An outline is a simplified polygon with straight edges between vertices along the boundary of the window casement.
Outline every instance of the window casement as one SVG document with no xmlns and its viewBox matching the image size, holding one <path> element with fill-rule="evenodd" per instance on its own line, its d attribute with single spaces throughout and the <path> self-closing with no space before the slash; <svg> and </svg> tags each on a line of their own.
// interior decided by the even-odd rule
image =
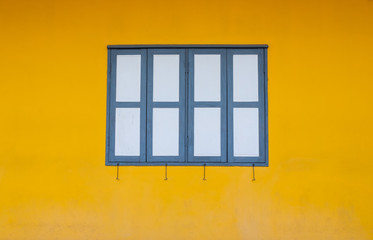
<svg viewBox="0 0 373 240">
<path fill-rule="evenodd" d="M 106 148 L 106 165 L 150 166 L 159 165 L 196 166 L 204 165 L 213 166 L 268 166 L 267 84 L 267 45 L 140 45 L 120 46 L 108 46 L 108 82 Z"/>
</svg>

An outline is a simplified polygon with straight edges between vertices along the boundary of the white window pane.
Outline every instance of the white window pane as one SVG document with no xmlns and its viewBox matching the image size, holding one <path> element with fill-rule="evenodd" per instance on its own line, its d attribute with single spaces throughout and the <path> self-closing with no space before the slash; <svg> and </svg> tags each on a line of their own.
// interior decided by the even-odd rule
<svg viewBox="0 0 373 240">
<path fill-rule="evenodd" d="M 233 58 L 233 100 L 237 102 L 247 102 L 258 101 L 258 55 L 234 55 Z"/>
<path fill-rule="evenodd" d="M 140 102 L 141 74 L 141 55 L 118 55 L 117 59 L 116 93 L 116 101 L 121 102 Z"/>
<path fill-rule="evenodd" d="M 234 156 L 259 156 L 259 121 L 258 108 L 234 108 L 233 117 L 233 131 L 234 139 L 233 144 Z"/>
<path fill-rule="evenodd" d="M 140 108 L 117 108 L 116 111 L 115 134 L 115 156 L 140 156 Z"/>
<path fill-rule="evenodd" d="M 220 85 L 221 81 L 221 73 L 220 54 L 210 55 L 203 55 L 196 54 L 194 57 L 194 101 L 220 101 L 221 97 Z"/>
<path fill-rule="evenodd" d="M 153 108 L 153 133 L 152 142 L 153 156 L 179 156 L 179 108 Z"/>
<path fill-rule="evenodd" d="M 179 102 L 179 55 L 154 55 L 153 57 L 154 61 L 153 70 L 154 79 L 153 82 L 153 102 Z"/>
<path fill-rule="evenodd" d="M 194 156 L 221 156 L 221 117 L 220 108 L 195 108 L 194 111 Z"/>
</svg>

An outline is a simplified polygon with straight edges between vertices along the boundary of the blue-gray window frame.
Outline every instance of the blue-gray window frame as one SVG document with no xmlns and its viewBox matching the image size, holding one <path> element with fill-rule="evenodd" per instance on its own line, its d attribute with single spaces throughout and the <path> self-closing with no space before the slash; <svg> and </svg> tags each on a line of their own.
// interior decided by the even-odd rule
<svg viewBox="0 0 373 240">
<path fill-rule="evenodd" d="M 188 160 L 191 162 L 216 163 L 226 162 L 227 156 L 227 126 L 227 106 L 226 102 L 227 90 L 227 83 L 226 78 L 227 74 L 226 70 L 227 66 L 226 61 L 226 49 L 222 48 L 210 49 L 203 49 L 193 48 L 188 50 L 188 56 L 189 79 L 188 104 Z M 220 108 L 221 116 L 220 124 L 221 126 L 221 147 L 220 145 L 221 152 L 221 156 L 194 156 L 194 108 Z M 202 101 L 194 102 L 194 55 L 197 54 L 209 55 L 212 54 L 218 54 L 221 56 L 220 61 L 220 69 L 221 73 L 220 86 L 220 101 Z"/>
<path fill-rule="evenodd" d="M 153 118 L 152 117 L 153 112 L 153 108 L 179 108 L 179 156 L 152 156 L 152 154 L 147 154 L 147 162 L 152 163 L 161 162 L 161 163 L 165 162 L 169 163 L 174 162 L 185 162 L 185 158 L 186 124 L 185 120 L 186 112 L 185 114 L 186 104 L 185 100 L 186 90 L 186 85 L 185 62 L 186 58 L 185 54 L 186 50 L 184 49 L 148 49 L 148 64 L 147 68 L 148 72 L 147 91 L 147 153 L 152 153 L 152 140 L 151 142 L 153 130 L 152 125 Z M 179 54 L 179 102 L 153 102 L 153 65 L 154 55 L 162 55 L 165 54 Z"/>
<path fill-rule="evenodd" d="M 170 166 L 253 166 L 268 166 L 268 109 L 267 84 L 268 80 L 267 73 L 267 45 L 108 45 L 107 109 L 106 144 L 106 166 L 160 166 L 166 164 Z M 151 157 L 151 149 L 151 132 L 152 127 L 150 115 L 153 107 L 175 107 L 179 107 L 180 133 L 185 132 L 184 136 L 180 134 L 179 157 Z M 193 157 L 193 107 L 215 107 L 220 105 L 222 114 L 221 125 L 221 134 L 222 140 L 221 157 Z M 156 102 L 152 103 L 152 71 L 150 71 L 152 63 L 152 54 L 180 54 L 180 103 Z M 193 56 L 195 54 L 222 54 L 221 62 L 222 66 L 221 102 L 194 102 L 193 92 Z M 254 107 L 259 109 L 259 157 L 233 157 L 233 107 Z M 130 156 L 114 156 L 115 136 L 115 112 L 117 107 L 140 107 L 140 156 L 136 157 Z M 258 54 L 259 102 L 233 102 L 233 54 Z M 141 54 L 141 95 L 140 102 L 116 102 L 116 56 L 124 54 Z"/>
</svg>

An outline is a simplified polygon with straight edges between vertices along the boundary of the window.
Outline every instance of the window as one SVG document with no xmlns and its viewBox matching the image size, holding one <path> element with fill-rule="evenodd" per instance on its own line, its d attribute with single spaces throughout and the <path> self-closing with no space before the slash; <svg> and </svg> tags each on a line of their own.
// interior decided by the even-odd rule
<svg viewBox="0 0 373 240">
<path fill-rule="evenodd" d="M 196 166 L 200 165 L 223 166 L 268 166 L 267 89 L 267 45 L 210 45 L 206 46 L 196 45 L 186 46 L 180 45 L 160 46 L 108 46 L 108 77 L 106 155 L 106 165 L 163 165 Z"/>
</svg>

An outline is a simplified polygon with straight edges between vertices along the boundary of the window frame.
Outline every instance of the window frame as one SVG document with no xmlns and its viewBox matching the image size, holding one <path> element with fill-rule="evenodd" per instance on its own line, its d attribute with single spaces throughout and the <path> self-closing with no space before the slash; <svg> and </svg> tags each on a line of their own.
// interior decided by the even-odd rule
<svg viewBox="0 0 373 240">
<path fill-rule="evenodd" d="M 176 49 L 149 49 L 147 56 L 147 102 L 147 110 L 146 108 L 147 116 L 147 139 L 152 139 L 153 120 L 152 116 L 152 112 L 154 108 L 179 108 L 179 156 L 156 156 L 146 155 L 146 161 L 149 163 L 163 162 L 172 163 L 181 163 L 186 161 L 185 151 L 186 135 L 186 124 L 185 120 L 186 114 L 186 76 L 185 71 L 186 49 Z M 153 102 L 153 78 L 154 74 L 153 69 L 154 60 L 153 55 L 166 55 L 169 54 L 179 54 L 180 57 L 179 62 L 179 102 Z M 147 153 L 152 152 L 152 141 L 147 141 Z"/>
<path fill-rule="evenodd" d="M 122 55 L 141 54 L 141 75 L 140 102 L 116 102 L 116 68 L 110 65 L 110 71 L 108 71 L 108 75 L 107 100 L 107 128 L 106 147 L 107 151 L 106 156 L 106 164 L 110 165 L 109 159 L 119 159 L 115 162 L 130 163 L 146 163 L 146 90 L 147 81 L 146 72 L 146 67 L 144 68 L 142 67 L 147 65 L 147 49 L 132 49 L 128 50 L 118 49 L 114 49 L 107 55 L 111 65 L 113 63 L 117 63 L 115 58 L 118 54 Z M 115 129 L 116 109 L 119 108 L 140 108 L 140 156 L 115 156 Z M 108 144 L 111 142 L 112 144 Z"/>
<path fill-rule="evenodd" d="M 218 163 L 222 163 L 227 162 L 227 114 L 227 71 L 226 54 L 227 52 L 225 48 L 202 49 L 198 48 L 189 48 L 188 55 L 188 102 L 188 124 L 188 160 L 191 162 Z M 220 108 L 221 117 L 220 122 L 220 156 L 194 156 L 194 108 Z M 220 74 L 221 72 L 220 81 L 220 101 L 195 101 L 194 90 L 195 83 L 194 74 L 194 55 L 200 55 L 198 54 L 207 55 L 211 55 L 220 54 Z"/>
<path fill-rule="evenodd" d="M 162 166 L 166 165 L 171 166 L 254 166 L 268 166 L 268 99 L 267 88 L 268 84 L 267 67 L 267 51 L 268 45 L 263 44 L 261 45 L 108 45 L 107 92 L 106 141 L 106 155 L 105 162 L 106 166 Z M 152 157 L 154 161 L 149 161 L 147 154 L 151 141 L 146 141 L 149 136 L 149 128 L 148 113 L 150 104 L 148 91 L 149 89 L 149 74 L 148 70 L 149 66 L 150 53 L 163 52 L 172 54 L 176 49 L 180 50 L 184 50 L 185 60 L 185 73 L 184 77 L 185 89 L 182 89 L 182 85 L 179 85 L 179 92 L 184 91 L 184 99 L 179 95 L 180 104 L 179 119 L 179 128 L 185 127 L 178 131 L 185 132 L 185 136 L 179 136 L 179 139 L 183 139 L 184 143 L 179 142 L 179 154 L 183 161 L 167 161 L 161 160 L 174 157 Z M 222 132 L 221 137 L 225 142 L 225 147 L 221 149 L 221 159 L 225 162 L 220 162 L 213 159 L 213 157 L 202 157 L 197 161 L 191 161 L 190 155 L 192 147 L 190 147 L 191 135 L 191 126 L 194 122 L 190 120 L 192 107 L 190 103 L 195 101 L 190 99 L 190 94 L 192 81 L 190 80 L 191 58 L 190 56 L 194 49 L 199 52 L 209 52 L 219 50 L 225 51 L 225 58 L 221 60 L 221 66 L 225 60 L 225 81 L 221 80 L 221 100 L 222 106 L 225 105 L 225 114 L 221 114 L 222 118 L 224 117 L 226 122 L 221 121 Z M 233 123 L 232 118 L 233 106 L 243 107 L 252 105 L 252 104 L 241 103 L 235 104 L 232 100 L 233 91 L 232 86 L 232 62 L 230 58 L 235 51 L 243 51 L 258 53 L 258 66 L 259 70 L 258 79 L 258 85 L 259 97 L 258 101 L 259 119 L 259 157 L 233 157 Z M 120 53 L 126 52 L 129 50 L 141 54 L 141 101 L 137 103 L 118 103 L 115 98 L 116 88 L 116 68 L 112 66 L 116 61 L 116 56 Z M 114 156 L 115 136 L 115 110 L 117 106 L 126 106 L 133 107 L 138 105 L 140 109 L 140 157 L 118 156 Z M 181 103 L 183 99 L 185 101 L 184 108 Z M 184 113 L 184 121 L 180 113 Z M 145 68 L 142 67 L 145 60 Z"/>
<path fill-rule="evenodd" d="M 266 139 L 268 139 L 267 134 L 267 113 L 266 106 L 267 98 L 266 85 L 267 81 L 265 75 L 266 74 L 258 74 L 258 102 L 237 102 L 233 101 L 233 55 L 258 54 L 258 70 L 262 69 L 263 73 L 266 72 L 264 59 L 265 59 L 264 49 L 227 49 L 227 67 L 228 74 L 227 78 L 228 100 L 227 99 L 228 105 L 227 109 L 228 111 L 228 127 L 227 131 L 228 135 L 228 161 L 236 163 L 244 162 L 248 163 L 255 164 L 262 162 L 266 162 L 266 148 L 265 144 L 260 144 L 263 142 L 267 143 Z M 259 112 L 259 121 L 258 119 L 259 127 L 259 157 L 238 157 L 234 156 L 233 151 L 233 112 L 235 108 L 258 108 Z"/>
</svg>

